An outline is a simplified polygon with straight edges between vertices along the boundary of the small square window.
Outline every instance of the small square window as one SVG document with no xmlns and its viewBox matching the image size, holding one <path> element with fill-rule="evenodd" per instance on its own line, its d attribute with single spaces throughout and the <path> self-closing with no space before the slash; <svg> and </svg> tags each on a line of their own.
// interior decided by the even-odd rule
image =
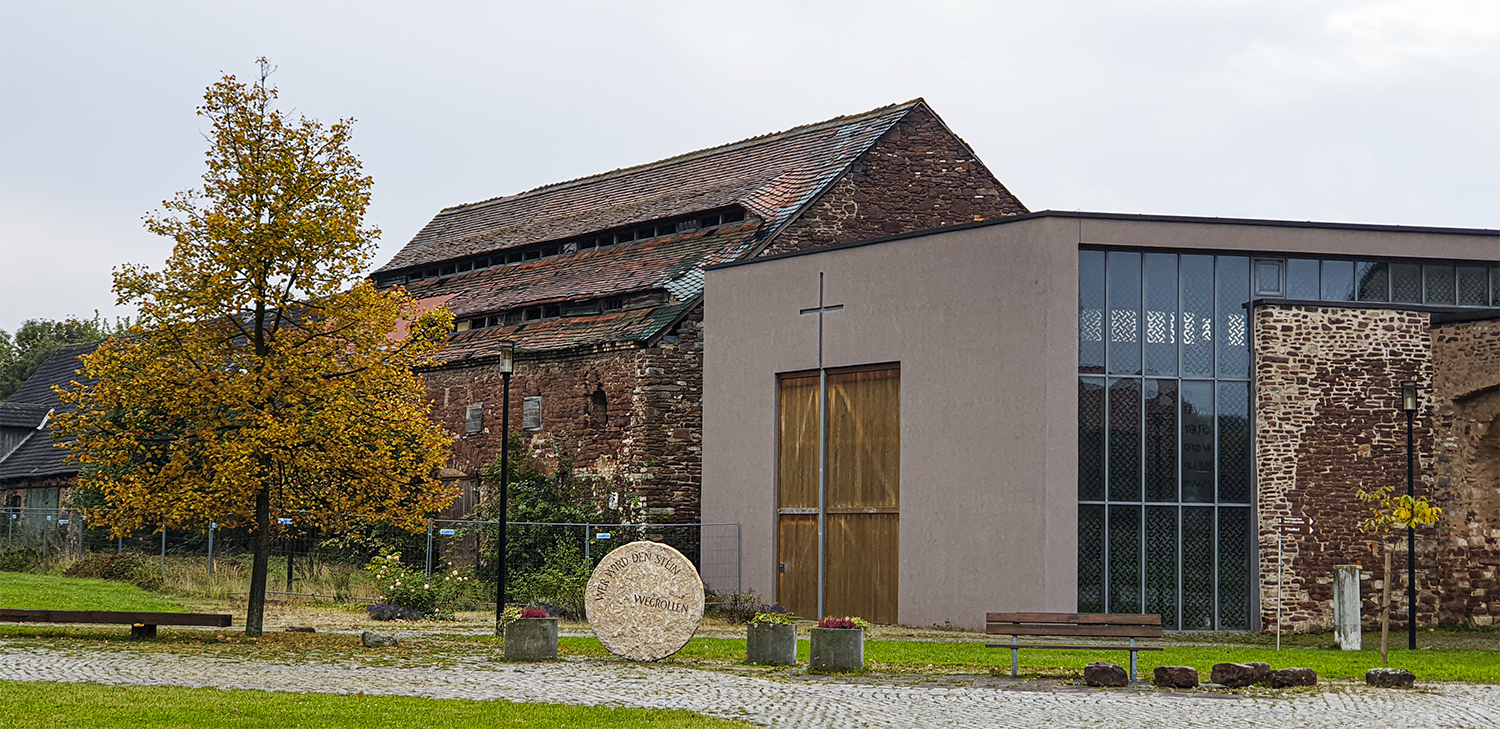
<svg viewBox="0 0 1500 729">
<path fill-rule="evenodd" d="M 481 433 L 483 429 L 483 403 L 476 403 L 468 406 L 466 412 L 465 431 L 466 435 L 475 435 Z"/>
<path fill-rule="evenodd" d="M 1283 298 L 1285 293 L 1283 270 L 1283 260 L 1258 259 L 1255 263 L 1255 297 L 1270 297 Z"/>
<path fill-rule="evenodd" d="M 522 427 L 527 430 L 538 431 L 542 429 L 542 398 L 538 396 L 523 398 Z"/>
</svg>

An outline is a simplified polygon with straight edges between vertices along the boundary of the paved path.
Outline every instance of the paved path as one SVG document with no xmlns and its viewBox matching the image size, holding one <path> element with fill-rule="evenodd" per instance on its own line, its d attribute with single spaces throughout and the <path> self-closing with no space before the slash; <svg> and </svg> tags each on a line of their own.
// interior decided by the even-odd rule
<svg viewBox="0 0 1500 729">
<path fill-rule="evenodd" d="M 469 658 L 454 665 L 418 667 L 370 666 L 354 662 L 305 661 L 282 663 L 252 660 L 119 651 L 70 652 L 26 647 L 0 641 L 0 679 L 255 689 L 316 692 L 414 695 L 441 698 L 497 699 L 683 709 L 775 727 L 1228 727 L 1362 727 L 1426 729 L 1500 727 L 1500 686 L 1446 685 L 1416 692 L 1347 688 L 1273 698 L 1250 698 L 1218 694 L 1173 694 L 1164 692 L 1073 690 L 1031 691 L 988 686 L 926 687 L 776 680 L 667 666 L 637 666 L 578 659 L 548 664 L 510 664 Z"/>
</svg>

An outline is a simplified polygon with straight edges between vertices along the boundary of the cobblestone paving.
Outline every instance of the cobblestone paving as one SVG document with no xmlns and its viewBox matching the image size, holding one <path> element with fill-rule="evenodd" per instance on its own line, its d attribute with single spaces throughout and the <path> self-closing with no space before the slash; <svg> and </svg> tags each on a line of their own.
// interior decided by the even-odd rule
<svg viewBox="0 0 1500 729">
<path fill-rule="evenodd" d="M 916 686 L 775 680 L 668 666 L 636 666 L 580 659 L 548 664 L 510 664 L 471 658 L 444 666 L 408 667 L 370 666 L 354 662 L 302 661 L 291 663 L 160 654 L 29 649 L 0 641 L 0 679 L 231 688 L 340 693 L 393 694 L 446 698 L 496 699 L 683 709 L 775 727 L 1366 727 L 1426 729 L 1500 727 L 1500 687 L 1447 684 L 1413 692 L 1344 687 L 1318 692 L 1254 698 L 1220 694 L 1178 694 L 1128 690 L 1016 690 L 993 686 Z"/>
</svg>

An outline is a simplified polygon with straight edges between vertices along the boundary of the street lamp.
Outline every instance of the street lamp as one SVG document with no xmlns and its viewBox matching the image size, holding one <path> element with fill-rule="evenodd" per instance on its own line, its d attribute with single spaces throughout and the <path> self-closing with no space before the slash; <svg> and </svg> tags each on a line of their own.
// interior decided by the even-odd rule
<svg viewBox="0 0 1500 729">
<path fill-rule="evenodd" d="M 1415 460 L 1413 430 L 1414 415 L 1417 409 L 1418 388 L 1416 381 L 1401 381 L 1400 386 L 1402 401 L 1402 410 L 1406 413 L 1407 427 L 1407 496 L 1414 500 L 1414 466 Z M 1416 599 L 1415 582 L 1415 563 L 1414 526 L 1408 525 L 1408 614 L 1409 650 L 1416 650 L 1416 629 L 1415 606 Z"/>
<path fill-rule="evenodd" d="M 499 496 L 499 520 L 497 546 L 497 577 L 496 632 L 500 635 L 506 593 L 507 567 L 508 504 L 507 500 L 509 476 L 508 446 L 511 378 L 514 370 L 514 341 L 504 341 L 499 343 L 497 368 L 502 375 L 503 382 L 500 483 Z"/>
</svg>

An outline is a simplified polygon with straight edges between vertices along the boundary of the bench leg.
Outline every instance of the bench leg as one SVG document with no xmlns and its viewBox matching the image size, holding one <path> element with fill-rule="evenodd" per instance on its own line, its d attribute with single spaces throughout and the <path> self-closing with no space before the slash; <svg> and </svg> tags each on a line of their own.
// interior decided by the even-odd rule
<svg viewBox="0 0 1500 729">
<path fill-rule="evenodd" d="M 1132 650 L 1130 652 L 1130 681 L 1136 681 L 1137 669 L 1137 661 L 1138 651 Z M 1135 648 L 1136 639 L 1131 637 L 1130 642 L 1132 648 Z"/>
<path fill-rule="evenodd" d="M 157 625 L 133 624 L 131 630 L 131 636 L 133 640 L 150 639 L 157 637 Z"/>
<path fill-rule="evenodd" d="M 1017 649 L 1012 647 L 1012 677 L 1018 677 L 1018 670 Z M 1018 643 L 1018 638 L 1013 635 L 1013 644 Z"/>
</svg>

